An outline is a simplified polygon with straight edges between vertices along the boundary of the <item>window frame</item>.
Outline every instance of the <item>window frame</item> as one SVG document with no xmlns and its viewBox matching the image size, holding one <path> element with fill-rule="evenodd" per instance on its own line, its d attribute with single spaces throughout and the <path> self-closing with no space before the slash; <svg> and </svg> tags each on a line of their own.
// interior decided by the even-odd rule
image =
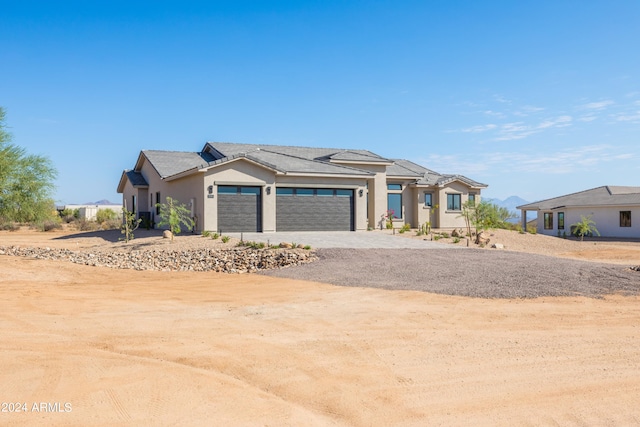
<svg viewBox="0 0 640 427">
<path fill-rule="evenodd" d="M 461 198 L 462 194 L 460 193 L 447 193 L 447 211 L 456 212 L 460 212 L 462 209 L 462 202 Z M 457 199 L 457 204 L 456 202 Z"/>
<path fill-rule="evenodd" d="M 402 209 L 402 193 L 388 193 L 387 196 L 387 212 L 388 212 L 393 209 L 394 213 L 395 219 L 401 219 L 403 218 Z M 399 203 L 399 209 L 392 208 L 391 198 L 396 198 L 397 196 Z"/>
<path fill-rule="evenodd" d="M 557 215 L 557 226 L 558 230 L 564 230 L 565 228 L 565 219 L 564 212 L 558 212 Z"/>
<path fill-rule="evenodd" d="M 431 192 L 424 192 L 424 206 L 430 208 L 434 207 L 433 206 L 433 193 Z"/>
<path fill-rule="evenodd" d="M 630 210 L 628 211 L 621 211 L 619 212 L 620 226 L 621 227 L 627 228 L 632 226 L 632 219 L 631 212 Z M 623 218 L 623 214 L 626 214 L 626 218 Z"/>
</svg>

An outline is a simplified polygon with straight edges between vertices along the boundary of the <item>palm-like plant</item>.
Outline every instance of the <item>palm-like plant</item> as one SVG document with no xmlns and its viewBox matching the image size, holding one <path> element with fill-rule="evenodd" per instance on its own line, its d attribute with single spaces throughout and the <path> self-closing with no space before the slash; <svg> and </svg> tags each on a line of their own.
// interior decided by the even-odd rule
<svg viewBox="0 0 640 427">
<path fill-rule="evenodd" d="M 583 241 L 585 235 L 595 234 L 600 236 L 600 234 L 596 227 L 596 223 L 591 219 L 591 215 L 585 217 L 585 216 L 581 215 L 581 221 L 571 225 L 572 228 L 574 228 L 574 234 L 580 237 L 580 240 Z"/>
</svg>

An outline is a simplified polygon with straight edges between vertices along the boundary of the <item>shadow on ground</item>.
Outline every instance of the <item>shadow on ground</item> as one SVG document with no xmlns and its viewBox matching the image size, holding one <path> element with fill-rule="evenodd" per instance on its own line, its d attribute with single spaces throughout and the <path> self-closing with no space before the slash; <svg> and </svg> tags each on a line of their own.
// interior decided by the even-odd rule
<svg viewBox="0 0 640 427">
<path fill-rule="evenodd" d="M 80 232 L 66 235 L 54 238 L 53 240 L 67 240 L 71 239 L 94 238 L 102 239 L 105 241 L 114 243 L 123 240 L 123 234 L 118 228 L 113 230 L 103 230 L 84 232 Z M 143 229 L 143 230 L 135 230 L 135 238 L 162 237 L 163 230 L 154 229 L 150 230 Z"/>
</svg>

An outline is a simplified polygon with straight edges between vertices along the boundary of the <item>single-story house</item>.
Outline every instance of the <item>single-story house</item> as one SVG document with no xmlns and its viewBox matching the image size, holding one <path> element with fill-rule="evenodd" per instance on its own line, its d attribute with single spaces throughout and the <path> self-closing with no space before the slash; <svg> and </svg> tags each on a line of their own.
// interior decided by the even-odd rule
<svg viewBox="0 0 640 427">
<path fill-rule="evenodd" d="M 388 210 L 394 211 L 393 227 L 400 227 L 406 224 L 417 227 L 429 221 L 434 228 L 464 227 L 464 220 L 460 217 L 462 204 L 470 199 L 479 201 L 481 190 L 488 186 L 461 175 L 443 175 L 406 160 L 388 159 L 366 150 L 358 150 L 212 142 L 207 142 L 200 152 L 188 152 L 145 150 L 141 151 L 133 169 L 123 171 L 117 188 L 128 210 L 157 223 L 159 212 L 156 203 L 164 203 L 167 195 L 188 206 L 196 223 L 195 231 L 207 230 L 225 232 L 325 231 L 334 230 L 357 231 L 384 227 Z"/>
<path fill-rule="evenodd" d="M 580 221 L 582 216 L 590 216 L 601 236 L 605 237 L 628 238 L 640 238 L 640 187 L 620 186 L 603 186 L 595 188 L 524 205 L 516 206 L 522 213 L 523 228 L 526 223 L 527 211 L 538 211 L 537 232 L 545 235 L 571 234 L 571 225 Z"/>
</svg>

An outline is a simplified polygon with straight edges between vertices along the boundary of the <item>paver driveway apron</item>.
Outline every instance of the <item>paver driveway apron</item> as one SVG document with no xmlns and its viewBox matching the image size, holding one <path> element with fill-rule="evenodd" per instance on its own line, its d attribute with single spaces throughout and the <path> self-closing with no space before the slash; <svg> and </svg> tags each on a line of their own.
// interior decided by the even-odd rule
<svg viewBox="0 0 640 427">
<path fill-rule="evenodd" d="M 324 248 L 382 248 L 386 249 L 401 248 L 424 249 L 449 249 L 453 247 L 426 240 L 413 239 L 400 236 L 392 235 L 376 231 L 348 232 L 332 231 L 330 232 L 286 232 L 264 233 L 224 233 L 227 235 L 247 241 L 262 242 L 272 244 L 278 244 L 282 242 L 310 245 L 313 249 Z"/>
</svg>

